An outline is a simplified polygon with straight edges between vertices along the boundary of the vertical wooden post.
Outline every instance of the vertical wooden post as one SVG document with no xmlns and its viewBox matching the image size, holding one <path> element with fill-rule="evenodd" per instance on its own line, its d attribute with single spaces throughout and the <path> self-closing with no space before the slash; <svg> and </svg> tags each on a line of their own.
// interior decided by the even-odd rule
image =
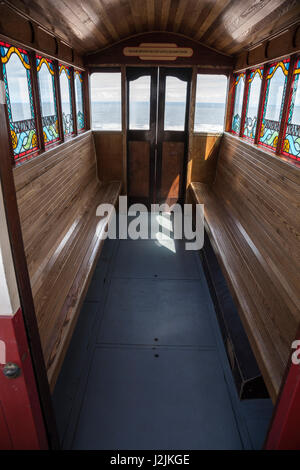
<svg viewBox="0 0 300 470">
<path fill-rule="evenodd" d="M 82 75 L 83 75 L 83 101 L 84 101 L 83 105 L 85 120 L 85 130 L 89 130 L 91 128 L 90 113 L 90 85 L 89 74 L 86 70 Z"/>
<path fill-rule="evenodd" d="M 127 85 L 126 72 L 126 68 L 123 64 L 121 67 L 121 92 L 122 114 L 122 121 L 123 151 L 123 185 L 122 192 L 127 195 L 127 105 L 128 107 L 127 98 L 128 100 L 127 93 Z"/>
<path fill-rule="evenodd" d="M 45 144 L 43 134 L 43 128 L 41 112 L 41 107 L 39 89 L 37 73 L 36 60 L 36 53 L 33 51 L 28 52 L 29 56 L 31 75 L 31 80 L 33 100 L 35 118 L 39 150 L 44 152 L 45 148 Z"/>
<path fill-rule="evenodd" d="M 241 122 L 239 136 L 243 138 L 245 120 L 246 114 L 246 109 L 248 96 L 249 82 L 250 70 L 247 70 L 244 75 L 245 76 L 244 89 L 243 99 L 241 117 Z"/>
<path fill-rule="evenodd" d="M 56 96 L 57 109 L 58 121 L 58 125 L 60 138 L 62 142 L 65 140 L 64 136 L 63 123 L 62 112 L 61 95 L 60 91 L 59 74 L 59 66 L 58 61 L 55 60 L 53 61 L 54 71 L 55 88 Z"/>
<path fill-rule="evenodd" d="M 264 67 L 263 77 L 261 86 L 259 102 L 257 116 L 257 124 L 254 142 L 256 144 L 258 144 L 260 137 L 263 115 L 263 111 L 265 99 L 265 95 L 267 83 L 267 77 L 269 69 L 269 64 L 266 64 Z"/>
<path fill-rule="evenodd" d="M 193 164 L 192 157 L 193 142 L 194 128 L 195 115 L 196 99 L 197 75 L 197 66 L 193 66 L 192 73 L 191 83 L 190 104 L 189 108 L 190 110 L 189 116 L 188 131 L 188 152 L 187 167 L 186 186 L 186 190 L 191 182 L 192 172 L 192 168 Z M 187 198 L 187 192 L 186 195 Z"/>
<path fill-rule="evenodd" d="M 225 130 L 226 132 L 230 132 L 231 130 L 233 114 L 234 105 L 235 89 L 234 85 L 235 81 L 235 76 L 231 73 L 228 83 L 227 98 L 226 113 L 225 126 Z"/>
</svg>

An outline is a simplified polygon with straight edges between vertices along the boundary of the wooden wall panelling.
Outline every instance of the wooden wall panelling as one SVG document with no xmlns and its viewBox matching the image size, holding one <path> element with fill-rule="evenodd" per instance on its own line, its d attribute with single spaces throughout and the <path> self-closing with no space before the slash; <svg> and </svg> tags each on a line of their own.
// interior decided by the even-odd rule
<svg viewBox="0 0 300 470">
<path fill-rule="evenodd" d="M 32 48 L 42 54 L 46 54 L 53 58 L 57 58 L 66 62 L 70 65 L 76 65 L 83 68 L 83 59 L 81 54 L 77 51 L 75 52 L 71 46 L 54 35 L 51 31 L 56 30 L 55 24 L 50 30 L 42 26 L 26 14 L 28 13 L 17 10 L 7 2 L 3 1 L 0 5 L 0 34 L 4 36 L 7 41 L 25 48 Z M 59 22 L 59 16 L 55 19 Z"/>
<path fill-rule="evenodd" d="M 150 193 L 150 143 L 146 141 L 130 141 L 128 144 L 128 150 L 129 160 L 128 164 L 129 168 L 129 197 L 136 198 L 148 198 Z"/>
<path fill-rule="evenodd" d="M 275 60 L 280 58 L 300 51 L 300 42 L 298 41 L 299 29 L 300 27 L 299 22 L 281 33 L 263 41 L 263 42 L 256 47 L 248 51 L 244 51 L 238 55 L 237 55 L 234 68 L 236 72 L 251 67 Z M 300 13 L 299 11 L 298 22 L 299 20 Z"/>
<path fill-rule="evenodd" d="M 222 136 L 219 134 L 207 134 L 203 133 L 201 134 L 194 134 L 193 136 L 190 153 L 191 169 L 191 181 L 197 181 L 203 183 L 209 184 L 214 181 L 218 156 L 218 151 Z"/>
<path fill-rule="evenodd" d="M 162 161 L 161 176 L 160 197 L 169 205 L 173 202 L 178 200 L 180 196 L 180 190 L 182 186 L 183 169 L 184 159 L 184 142 L 162 142 Z"/>
<path fill-rule="evenodd" d="M 97 206 L 102 202 L 115 204 L 120 190 L 120 183 L 100 184 L 96 177 L 96 159 L 94 142 L 91 131 L 87 131 L 14 169 L 14 179 L 28 269 L 41 342 L 50 385 L 53 388 L 79 312 L 81 302 L 97 258 L 102 241 L 96 229 L 99 221 L 95 215 Z"/>
<path fill-rule="evenodd" d="M 124 181 L 124 152 L 123 133 L 113 131 L 109 132 L 101 131 L 93 131 L 93 133 L 95 144 L 97 160 L 98 176 L 99 180 L 104 181 Z"/>
<path fill-rule="evenodd" d="M 55 420 L 42 350 L 35 311 L 25 253 L 19 213 L 18 209 L 15 184 L 12 167 L 11 156 L 11 144 L 8 138 L 9 126 L 5 109 L 6 105 L 0 104 L 0 137 L 1 147 L 0 170 L 0 176 L 3 195 L 6 211 L 7 222 L 10 238 L 13 258 L 24 321 L 26 327 L 30 349 L 43 415 L 45 420 L 49 444 L 52 449 L 59 449 L 59 441 Z M 0 79 L 3 80 L 1 69 L 0 70 Z"/>
<path fill-rule="evenodd" d="M 237 245 L 238 256 L 242 262 L 246 261 L 247 269 L 243 268 L 241 282 L 252 297 L 244 297 L 247 328 L 249 332 L 250 311 L 255 317 L 256 327 L 252 323 L 252 341 L 260 341 L 257 359 L 262 367 L 266 369 L 265 373 L 270 385 L 272 396 L 277 394 L 290 352 L 291 343 L 295 336 L 300 320 L 300 303 L 298 286 L 300 265 L 299 254 L 299 244 L 300 226 L 299 207 L 300 203 L 299 190 L 300 175 L 299 168 L 232 136 L 225 133 L 220 151 L 216 178 L 213 190 L 221 204 L 224 205 L 241 231 L 245 230 L 247 237 L 241 237 L 244 241 Z M 262 364 L 262 352 L 263 348 L 267 363 Z M 230 222 L 227 230 L 232 231 L 234 226 Z M 239 240 L 236 234 L 235 241 Z M 253 327 L 261 330 L 255 331 Z"/>
<path fill-rule="evenodd" d="M 91 68 L 99 66 L 132 65 L 158 65 L 187 66 L 196 65 L 199 67 L 216 67 L 228 74 L 232 69 L 233 65 L 233 58 L 218 52 L 199 43 L 189 38 L 170 32 L 152 32 L 133 36 L 115 44 L 98 52 L 85 55 L 85 65 Z M 164 44 L 168 43 L 175 44 L 179 47 L 188 47 L 192 49 L 193 53 L 191 57 L 179 57 L 175 60 L 166 60 L 162 59 L 148 60 L 144 60 L 137 57 L 124 55 L 124 47 L 135 47 L 146 43 L 160 43 Z"/>
</svg>

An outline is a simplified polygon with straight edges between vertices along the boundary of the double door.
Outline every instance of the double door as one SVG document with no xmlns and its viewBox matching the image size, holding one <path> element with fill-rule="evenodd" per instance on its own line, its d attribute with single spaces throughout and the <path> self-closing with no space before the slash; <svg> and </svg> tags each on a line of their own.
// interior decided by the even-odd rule
<svg viewBox="0 0 300 470">
<path fill-rule="evenodd" d="M 184 199 L 185 187 L 187 150 L 188 142 L 188 124 L 190 93 L 191 70 L 170 68 L 146 67 L 148 68 L 127 68 L 127 165 L 128 195 L 130 203 L 141 202 L 149 206 L 153 203 L 182 203 Z"/>
</svg>

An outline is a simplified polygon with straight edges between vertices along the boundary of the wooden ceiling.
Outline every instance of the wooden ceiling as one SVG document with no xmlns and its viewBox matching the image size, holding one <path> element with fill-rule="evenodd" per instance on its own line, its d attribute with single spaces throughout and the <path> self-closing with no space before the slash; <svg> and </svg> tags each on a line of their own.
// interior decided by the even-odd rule
<svg viewBox="0 0 300 470">
<path fill-rule="evenodd" d="M 86 53 L 101 49 L 129 36 L 139 33 L 150 31 L 169 31 L 183 34 L 227 54 L 233 55 L 238 53 L 246 47 L 256 43 L 265 38 L 300 20 L 300 0 L 11 0 L 7 2 L 59 36 L 81 53 Z"/>
</svg>

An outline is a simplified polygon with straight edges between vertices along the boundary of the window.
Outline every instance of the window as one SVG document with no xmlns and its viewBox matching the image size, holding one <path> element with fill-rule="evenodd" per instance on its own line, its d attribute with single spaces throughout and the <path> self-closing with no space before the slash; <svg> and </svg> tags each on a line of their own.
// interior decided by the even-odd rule
<svg viewBox="0 0 300 470">
<path fill-rule="evenodd" d="M 71 78 L 70 71 L 69 67 L 60 64 L 59 71 L 60 86 L 61 98 L 62 112 L 63 124 L 63 128 L 65 136 L 72 134 L 74 130 L 73 123 L 73 117 L 71 91 Z"/>
<path fill-rule="evenodd" d="M 33 102 L 29 57 L 26 51 L 3 42 L 0 42 L 0 52 L 3 69 L 3 75 L 5 86 L 6 98 L 13 151 L 15 160 L 22 161 L 28 158 L 29 155 L 38 150 L 38 141 L 37 136 Z"/>
<path fill-rule="evenodd" d="M 254 141 L 256 132 L 257 125 L 258 111 L 260 95 L 263 75 L 263 68 L 257 68 L 257 69 L 250 71 L 250 75 L 248 80 L 247 103 L 243 136 L 246 137 L 252 141 Z"/>
<path fill-rule="evenodd" d="M 245 82 L 245 74 L 241 72 L 236 78 L 234 85 L 234 106 L 233 113 L 232 128 L 232 132 L 238 135 L 240 134 L 241 122 L 243 103 L 244 90 Z"/>
<path fill-rule="evenodd" d="M 112 130 L 117 131 L 122 129 L 121 108 L 121 72 L 101 72 L 92 74 L 90 84 L 91 82 L 91 106 L 92 128 L 96 130 Z"/>
<path fill-rule="evenodd" d="M 74 76 L 75 96 L 76 106 L 77 126 L 77 130 L 80 131 L 84 129 L 85 125 L 84 113 L 83 100 L 83 76 L 81 72 L 77 71 L 75 71 Z"/>
<path fill-rule="evenodd" d="M 164 130 L 169 130 L 184 131 L 185 127 L 186 109 L 187 82 L 181 80 L 175 77 L 169 76 L 166 77 L 165 96 L 165 105 L 164 126 Z"/>
<path fill-rule="evenodd" d="M 227 77 L 223 75 L 215 75 L 197 74 L 196 100 L 195 111 L 194 132 L 223 132 L 224 128 L 225 108 L 226 104 L 227 84 Z"/>
<path fill-rule="evenodd" d="M 288 117 L 284 135 L 283 146 L 282 153 L 296 160 L 300 161 L 300 85 L 299 81 L 300 73 L 300 59 L 296 60 L 295 68 L 293 74 L 293 79 L 292 88 L 288 112 Z"/>
<path fill-rule="evenodd" d="M 54 71 L 53 62 L 50 60 L 37 55 L 36 60 L 37 72 L 39 89 L 41 108 L 41 112 L 43 131 L 43 138 L 46 146 L 59 140 L 58 120 L 57 111 L 55 90 Z"/>
<path fill-rule="evenodd" d="M 135 80 L 129 82 L 129 129 L 139 129 L 150 130 L 150 102 L 151 76 L 142 76 Z"/>
<path fill-rule="evenodd" d="M 273 150 L 276 150 L 282 114 L 289 65 L 289 59 L 280 62 L 274 63 L 269 66 L 267 77 L 267 83 L 262 112 L 262 124 L 260 132 L 259 144 Z"/>
</svg>

